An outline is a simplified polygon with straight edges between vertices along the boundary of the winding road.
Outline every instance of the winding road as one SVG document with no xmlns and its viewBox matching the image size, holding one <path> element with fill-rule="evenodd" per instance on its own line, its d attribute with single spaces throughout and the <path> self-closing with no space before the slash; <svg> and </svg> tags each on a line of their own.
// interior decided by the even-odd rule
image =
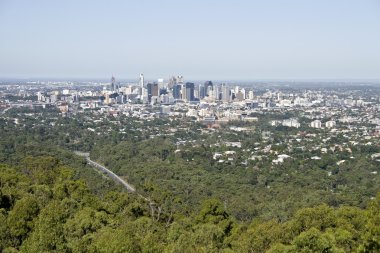
<svg viewBox="0 0 380 253">
<path fill-rule="evenodd" d="M 136 191 L 134 187 L 129 184 L 124 180 L 113 172 L 108 169 L 102 165 L 90 159 L 89 154 L 80 152 L 75 152 L 77 155 L 84 156 L 89 164 L 94 167 L 95 167 L 103 172 L 104 172 L 110 176 L 113 180 L 121 184 L 130 192 L 134 192 Z"/>
</svg>

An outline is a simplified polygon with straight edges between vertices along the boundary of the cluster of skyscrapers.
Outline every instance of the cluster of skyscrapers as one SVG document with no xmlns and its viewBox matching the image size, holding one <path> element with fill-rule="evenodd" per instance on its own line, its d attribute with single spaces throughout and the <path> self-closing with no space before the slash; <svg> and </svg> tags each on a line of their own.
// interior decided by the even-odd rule
<svg viewBox="0 0 380 253">
<path fill-rule="evenodd" d="M 196 84 L 193 82 L 184 82 L 183 76 L 173 76 L 166 83 L 163 79 L 159 79 L 155 82 L 145 82 L 144 75 L 141 73 L 137 85 L 122 86 L 117 84 L 114 77 L 111 78 L 111 84 L 109 92 L 113 93 L 107 95 L 114 98 L 120 95 L 127 95 L 129 100 L 139 101 L 143 103 L 157 104 L 158 103 L 169 104 L 178 101 L 192 103 L 196 103 L 202 100 L 205 100 L 210 102 L 219 101 L 227 102 L 239 100 L 240 101 L 247 99 L 253 99 L 253 91 L 248 91 L 245 89 L 238 86 L 230 87 L 225 84 L 216 85 L 211 81 L 207 81 L 202 84 Z"/>
</svg>

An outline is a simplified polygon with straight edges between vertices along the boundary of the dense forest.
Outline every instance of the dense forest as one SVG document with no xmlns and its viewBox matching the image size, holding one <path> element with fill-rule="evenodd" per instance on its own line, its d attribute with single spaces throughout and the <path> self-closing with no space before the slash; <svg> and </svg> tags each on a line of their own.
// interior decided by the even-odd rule
<svg viewBox="0 0 380 253">
<path fill-rule="evenodd" d="M 209 199 L 203 202 L 199 210 L 186 216 L 179 213 L 165 211 L 159 215 L 151 210 L 148 203 L 137 195 L 119 191 L 110 191 L 101 197 L 91 192 L 84 181 L 74 179 L 75 171 L 55 158 L 47 156 L 25 157 L 17 168 L 1 164 L 0 177 L 0 249 L 5 252 L 186 252 L 380 252 L 380 194 L 366 208 L 348 207 L 333 208 L 323 205 L 298 210 L 288 221 L 267 220 L 255 219 L 250 222 L 241 223 L 229 214 L 221 200 Z"/>
<path fill-rule="evenodd" d="M 378 162 L 371 158 L 371 154 L 380 153 L 380 147 L 375 145 L 351 145 L 349 151 L 329 151 L 323 155 L 312 149 L 319 140 L 305 140 L 305 150 L 290 150 L 285 141 L 298 132 L 268 125 L 268 120 L 282 118 L 282 115 L 265 115 L 261 121 L 252 124 L 230 123 L 234 126 L 252 128 L 251 132 L 232 132 L 227 125 L 219 130 L 209 130 L 190 119 L 170 120 L 163 118 L 145 121 L 123 116 L 102 118 L 85 114 L 73 118 L 63 117 L 53 109 L 39 111 L 27 109 L 11 109 L 0 121 L 0 250 L 6 252 L 265 252 L 378 252 L 380 248 L 380 194 L 379 177 L 373 172 L 379 172 Z M 126 193 L 123 188 L 101 173 L 88 166 L 84 158 L 75 155 L 73 151 L 89 152 L 92 159 L 103 164 L 135 186 L 138 193 Z M 250 154 L 247 150 L 257 147 L 257 142 L 265 146 L 272 142 L 272 153 L 262 155 L 263 159 L 249 160 Z M 213 154 L 233 151 L 232 162 L 220 163 L 213 158 Z M 279 154 L 290 152 L 293 158 L 274 166 L 271 161 Z M 340 145 L 346 141 L 343 135 L 326 140 L 327 145 Z M 227 147 L 221 140 L 240 141 L 242 148 Z M 263 133 L 270 130 L 272 134 L 267 141 L 263 137 Z M 322 157 L 318 160 L 309 159 L 317 155 Z M 344 164 L 336 165 L 340 160 L 345 160 Z"/>
<path fill-rule="evenodd" d="M 155 138 L 134 143 L 123 141 L 117 144 L 105 145 L 94 148 L 91 154 L 93 158 L 108 166 L 121 175 L 128 175 L 127 179 L 139 189 L 145 190 L 145 194 L 161 193 L 162 191 L 181 199 L 182 203 L 181 207 L 184 214 L 190 208 L 192 212 L 199 202 L 211 197 L 215 197 L 223 201 L 226 207 L 234 217 L 240 220 L 250 220 L 256 217 L 285 221 L 299 208 L 318 205 L 324 203 L 336 207 L 343 205 L 365 207 L 368 200 L 379 192 L 380 182 L 378 177 L 372 177 L 370 173 L 378 168 L 376 162 L 370 160 L 364 151 L 357 150 L 356 159 L 340 166 L 335 165 L 341 158 L 333 154 L 326 155 L 323 160 L 310 160 L 306 163 L 299 159 L 287 160 L 283 164 L 273 167 L 270 161 L 257 161 L 251 166 L 242 165 L 240 161 L 228 164 L 220 164 L 211 159 L 213 150 L 205 145 L 195 146 L 191 144 L 182 146 L 180 152 L 174 153 L 175 146 L 171 144 L 166 138 Z M 238 155 L 239 149 L 233 149 Z M 301 155 L 307 155 L 307 151 Z"/>
</svg>

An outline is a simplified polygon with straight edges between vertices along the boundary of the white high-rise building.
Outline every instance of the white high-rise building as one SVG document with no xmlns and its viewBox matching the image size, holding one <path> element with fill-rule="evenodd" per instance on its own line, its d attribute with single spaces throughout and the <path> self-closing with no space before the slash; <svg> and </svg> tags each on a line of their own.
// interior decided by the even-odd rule
<svg viewBox="0 0 380 253">
<path fill-rule="evenodd" d="M 292 118 L 290 119 L 286 119 L 282 121 L 282 125 L 285 126 L 290 127 L 294 127 L 299 128 L 300 126 L 300 122 L 299 124 L 298 119 Z"/>
<path fill-rule="evenodd" d="M 248 98 L 249 100 L 253 100 L 254 99 L 254 95 L 253 91 L 249 91 L 248 94 Z"/>
<path fill-rule="evenodd" d="M 183 85 L 181 89 L 181 96 L 182 100 L 186 100 L 186 86 Z"/>
<path fill-rule="evenodd" d="M 315 120 L 310 123 L 310 127 L 315 128 L 321 128 L 322 126 L 322 124 L 320 120 Z"/>
<path fill-rule="evenodd" d="M 142 74 L 140 74 L 140 77 L 139 82 L 140 88 L 143 88 L 144 86 L 144 75 Z"/>
<path fill-rule="evenodd" d="M 243 95 L 245 97 L 242 99 L 246 99 L 246 95 L 247 93 L 245 89 L 246 88 L 241 88 L 240 91 Z"/>
<path fill-rule="evenodd" d="M 328 121 L 325 123 L 325 127 L 328 128 L 332 128 L 336 126 L 336 122 L 334 121 Z"/>
<path fill-rule="evenodd" d="M 179 75 L 178 77 L 177 75 L 177 83 L 181 84 L 184 83 L 184 79 L 183 76 Z"/>
<path fill-rule="evenodd" d="M 38 94 L 37 95 L 38 101 L 43 101 L 43 95 L 40 91 L 36 93 Z"/>
<path fill-rule="evenodd" d="M 138 94 L 140 95 L 140 99 L 143 101 L 145 101 L 144 88 L 144 76 L 141 72 L 139 80 Z"/>
<path fill-rule="evenodd" d="M 234 90 L 235 94 L 239 93 L 240 89 L 240 87 L 239 86 L 235 86 Z"/>
<path fill-rule="evenodd" d="M 214 86 L 213 89 L 212 93 L 211 93 L 213 97 L 214 100 L 219 100 L 220 87 L 218 86 Z"/>
<path fill-rule="evenodd" d="M 221 92 L 222 94 L 222 101 L 225 102 L 229 102 L 230 100 L 230 93 L 229 95 L 230 91 L 229 88 L 224 84 L 223 83 Z"/>
</svg>

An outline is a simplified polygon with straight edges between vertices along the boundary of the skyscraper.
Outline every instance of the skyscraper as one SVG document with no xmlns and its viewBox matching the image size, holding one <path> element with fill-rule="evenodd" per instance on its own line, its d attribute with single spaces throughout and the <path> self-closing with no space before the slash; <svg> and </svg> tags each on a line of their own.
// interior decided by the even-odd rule
<svg viewBox="0 0 380 253">
<path fill-rule="evenodd" d="M 174 76 L 172 76 L 169 80 L 168 84 L 168 88 L 173 88 L 174 86 L 177 82 L 177 78 Z"/>
<path fill-rule="evenodd" d="M 184 80 L 183 76 L 179 75 L 178 77 L 177 75 L 177 83 L 181 84 L 185 81 Z"/>
<path fill-rule="evenodd" d="M 206 81 L 204 84 L 204 94 L 205 96 L 209 96 L 211 92 L 212 88 L 213 90 L 213 85 L 212 81 Z"/>
<path fill-rule="evenodd" d="M 223 102 L 229 102 L 230 100 L 230 91 L 228 87 L 224 84 L 223 83 L 221 89 L 222 97 L 223 98 L 221 98 Z"/>
<path fill-rule="evenodd" d="M 194 83 L 188 82 L 186 84 L 186 100 L 190 102 L 190 101 L 194 101 Z"/>
<path fill-rule="evenodd" d="M 152 97 L 154 96 L 157 97 L 159 96 L 159 87 L 157 83 L 149 83 L 147 84 L 148 96 L 148 101 L 150 102 Z"/>
<path fill-rule="evenodd" d="M 114 76 L 112 76 L 111 79 L 111 91 L 114 92 L 116 91 L 116 80 Z"/>
<path fill-rule="evenodd" d="M 141 89 L 144 87 L 144 75 L 142 74 L 140 74 L 139 84 Z"/>
<path fill-rule="evenodd" d="M 140 96 L 140 98 L 142 101 L 146 101 L 146 94 L 147 92 L 144 87 L 144 75 L 142 74 L 140 74 L 139 83 L 138 92 Z M 144 96 L 145 93 L 145 98 Z"/>
<path fill-rule="evenodd" d="M 176 99 L 181 99 L 181 92 L 182 86 L 179 84 L 175 84 L 173 87 L 173 98 Z"/>
<path fill-rule="evenodd" d="M 159 84 L 158 83 L 154 83 L 153 86 L 152 92 L 152 96 L 159 96 Z"/>
</svg>

